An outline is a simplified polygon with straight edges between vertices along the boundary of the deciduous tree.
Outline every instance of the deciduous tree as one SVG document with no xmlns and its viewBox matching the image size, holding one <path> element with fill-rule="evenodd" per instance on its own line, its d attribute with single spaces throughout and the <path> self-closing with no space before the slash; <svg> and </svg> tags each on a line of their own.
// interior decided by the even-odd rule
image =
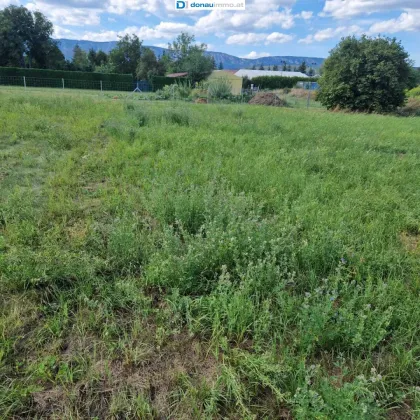
<svg viewBox="0 0 420 420">
<path fill-rule="evenodd" d="M 353 36 L 345 38 L 332 50 L 330 56 L 325 62 L 323 68 L 323 74 L 319 82 L 321 88 L 317 98 L 329 109 L 337 107 L 354 111 L 375 112 L 389 112 L 404 104 L 405 100 L 405 89 L 410 86 L 411 64 L 408 54 L 400 43 L 395 39 L 379 37 L 375 38 L 364 36 L 357 38 Z"/>
</svg>

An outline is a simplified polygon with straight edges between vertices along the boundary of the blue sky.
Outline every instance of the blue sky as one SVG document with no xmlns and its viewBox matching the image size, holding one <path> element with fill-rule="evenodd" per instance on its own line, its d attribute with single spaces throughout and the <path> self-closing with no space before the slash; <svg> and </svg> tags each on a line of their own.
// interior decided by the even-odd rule
<svg viewBox="0 0 420 420">
<path fill-rule="evenodd" d="M 420 67 L 420 0 L 246 0 L 246 11 L 176 11 L 174 0 L 34 0 L 27 1 L 10 0 L 0 0 L 0 8 L 11 3 L 25 5 L 33 10 L 40 10 L 55 24 L 55 38 L 85 39 L 99 41 L 116 40 L 119 34 L 134 33 L 148 45 L 164 46 L 182 31 L 193 33 L 198 41 L 207 43 L 210 50 L 224 52 L 238 56 L 254 58 L 270 55 L 292 55 L 326 57 L 342 36 L 366 33 L 372 35 L 380 34 L 397 37 Z"/>
</svg>

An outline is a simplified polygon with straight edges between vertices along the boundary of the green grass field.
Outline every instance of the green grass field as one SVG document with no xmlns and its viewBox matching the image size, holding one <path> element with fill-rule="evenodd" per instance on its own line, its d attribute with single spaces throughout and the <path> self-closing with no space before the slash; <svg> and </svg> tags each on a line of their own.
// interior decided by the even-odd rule
<svg viewBox="0 0 420 420">
<path fill-rule="evenodd" d="M 108 419 L 407 419 L 420 417 L 420 188 L 420 119 L 334 113 L 319 110 L 112 100 L 106 97 L 78 94 L 57 95 L 1 90 L 0 99 L 0 418 Z"/>
</svg>

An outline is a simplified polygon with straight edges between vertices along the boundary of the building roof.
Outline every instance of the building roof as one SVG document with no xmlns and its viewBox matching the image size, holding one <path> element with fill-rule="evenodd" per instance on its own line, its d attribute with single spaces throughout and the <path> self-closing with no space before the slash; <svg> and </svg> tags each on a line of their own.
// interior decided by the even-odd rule
<svg viewBox="0 0 420 420">
<path fill-rule="evenodd" d="M 166 77 L 176 78 L 179 77 L 184 77 L 188 76 L 188 72 L 181 72 L 177 73 L 167 74 Z"/>
<path fill-rule="evenodd" d="M 237 70 L 213 70 L 209 77 L 214 77 L 220 75 L 223 77 L 226 77 L 232 79 L 237 79 L 239 80 L 243 78 L 241 77 L 236 75 Z"/>
<path fill-rule="evenodd" d="M 241 69 L 235 73 L 236 76 L 243 77 L 249 77 L 247 78 L 251 80 L 255 77 L 266 76 L 272 76 L 293 77 L 298 77 L 305 78 L 309 77 L 305 74 L 300 72 L 286 71 L 279 71 L 259 70 L 255 70 Z"/>
</svg>

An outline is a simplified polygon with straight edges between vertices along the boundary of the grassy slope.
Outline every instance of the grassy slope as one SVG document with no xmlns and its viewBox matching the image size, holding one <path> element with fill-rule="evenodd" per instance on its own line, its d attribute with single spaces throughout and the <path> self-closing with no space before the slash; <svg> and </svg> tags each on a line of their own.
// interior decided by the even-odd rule
<svg viewBox="0 0 420 420">
<path fill-rule="evenodd" d="M 420 167 L 420 120 L 255 107 L 125 102 L 72 95 L 20 94 L 0 93 L 0 412 L 4 417 L 107 418 L 279 418 L 316 419 L 403 418 L 419 411 L 420 383 L 419 303 Z"/>
</svg>

